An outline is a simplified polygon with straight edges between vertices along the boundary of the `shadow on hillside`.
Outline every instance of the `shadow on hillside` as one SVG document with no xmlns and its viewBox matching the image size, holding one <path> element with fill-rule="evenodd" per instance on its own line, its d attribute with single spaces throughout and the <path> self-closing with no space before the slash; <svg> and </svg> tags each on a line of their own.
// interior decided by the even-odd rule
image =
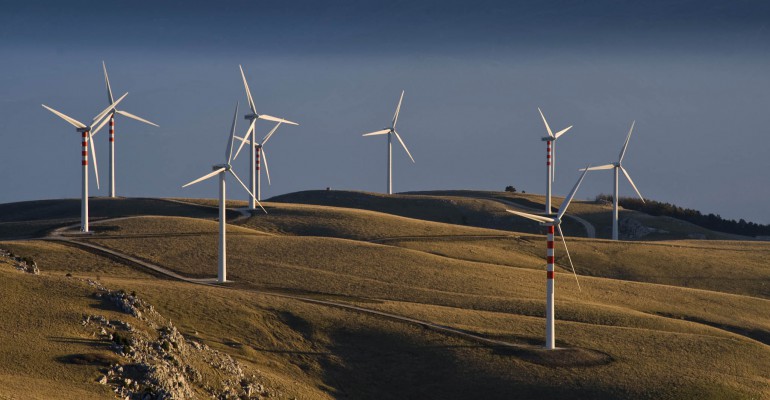
<svg viewBox="0 0 770 400">
<path fill-rule="evenodd" d="M 330 335 L 333 344 L 329 348 L 335 356 L 320 360 L 324 373 L 323 380 L 333 389 L 331 395 L 339 399 L 523 399 L 557 398 L 564 399 L 589 398 L 613 398 L 612 389 L 597 387 L 571 387 L 567 385 L 554 385 L 552 377 L 531 372 L 536 367 L 520 359 L 519 354 L 493 350 L 481 345 L 452 345 L 439 343 L 456 342 L 451 340 L 437 342 L 435 338 L 421 334 L 422 330 L 412 330 L 408 333 L 376 330 L 365 328 L 341 328 Z"/>
</svg>

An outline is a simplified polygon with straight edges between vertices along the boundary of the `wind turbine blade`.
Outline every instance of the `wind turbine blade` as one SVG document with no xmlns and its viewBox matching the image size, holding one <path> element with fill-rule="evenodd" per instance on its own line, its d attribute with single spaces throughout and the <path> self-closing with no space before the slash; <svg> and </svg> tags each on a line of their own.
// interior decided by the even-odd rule
<svg viewBox="0 0 770 400">
<path fill-rule="evenodd" d="M 404 90 L 402 90 L 402 91 L 398 105 L 396 110 L 394 116 L 392 123 L 392 128 L 395 129 L 403 99 L 404 95 Z"/>
<path fill-rule="evenodd" d="M 109 120 L 109 118 L 103 118 L 101 122 L 95 127 L 97 128 L 91 128 L 93 129 L 89 132 L 93 135 L 96 135 L 100 129 L 101 129 L 106 125 Z"/>
<path fill-rule="evenodd" d="M 548 124 L 540 108 L 538 106 L 538 110 L 544 123 L 548 133 L 550 137 L 554 137 L 554 136 L 549 125 Z"/>
<path fill-rule="evenodd" d="M 271 185 L 270 178 L 269 170 L 264 147 L 262 147 L 261 150 L 262 159 L 264 162 L 266 174 L 268 180 L 268 184 Z"/>
<path fill-rule="evenodd" d="M 199 178 L 188 183 L 182 186 L 183 188 L 194 184 L 199 182 L 210 178 L 226 170 L 226 168 L 220 168 L 216 170 Z"/>
<path fill-rule="evenodd" d="M 574 126 L 570 126 L 558 132 L 554 135 L 555 139 L 557 139 L 572 128 Z"/>
<path fill-rule="evenodd" d="M 593 167 L 583 168 L 579 169 L 579 171 L 584 171 L 589 170 L 587 171 L 604 170 L 611 169 L 615 167 L 615 165 L 613 164 L 607 164 L 605 165 Z"/>
<path fill-rule="evenodd" d="M 533 214 L 510 210 L 506 209 L 507 212 L 535 221 L 545 223 L 553 223 L 554 221 L 552 218 L 546 217 L 541 216 Z"/>
<path fill-rule="evenodd" d="M 252 121 L 248 130 L 245 136 L 242 138 L 235 136 L 235 139 L 237 139 L 241 141 L 241 143 L 233 158 L 233 160 L 237 159 L 238 156 L 244 145 L 249 142 L 249 135 L 251 135 L 254 131 L 255 125 L 255 121 L 257 120 L 252 120 Z"/>
<path fill-rule="evenodd" d="M 278 128 L 282 123 L 280 121 L 263 139 L 261 143 L 264 146 L 266 143 L 276 131 Z"/>
<path fill-rule="evenodd" d="M 253 100 L 243 69 L 241 65 L 239 65 L 239 67 L 242 77 L 247 96 L 247 97 L 251 111 L 255 114 L 257 114 Z"/>
<path fill-rule="evenodd" d="M 108 113 L 114 109 L 117 105 L 119 103 L 126 97 L 128 93 L 127 92 L 117 100 L 111 104 L 100 113 L 95 116 L 92 121 L 92 125 L 97 123 L 97 121 L 99 121 Z"/>
<path fill-rule="evenodd" d="M 93 139 L 93 134 L 89 130 L 89 142 L 91 154 L 91 157 L 93 162 L 95 178 L 96 178 L 97 189 L 101 188 L 100 187 L 99 180 L 98 168 L 95 150 Z"/>
<path fill-rule="evenodd" d="M 562 240 L 571 268 L 577 284 L 580 291 L 582 291 L 582 289 L 579 283 L 578 279 L 569 251 L 561 228 L 560 225 L 557 225 L 558 230 Z"/>
<path fill-rule="evenodd" d="M 635 122 L 635 120 L 633 120 L 630 129 L 625 142 L 620 153 L 619 158 L 619 163 L 621 163 L 625 154 L 628 145 L 634 128 Z"/>
<path fill-rule="evenodd" d="M 643 197 L 635 185 L 630 176 L 626 170 L 626 169 L 621 166 L 620 168 L 639 197 L 643 202 L 645 202 Z"/>
<path fill-rule="evenodd" d="M 414 163 L 415 161 L 409 151 L 404 142 L 398 133 L 394 130 L 393 132 L 409 156 L 410 158 L 413 162 Z"/>
<path fill-rule="evenodd" d="M 267 214 L 267 212 L 261 204 L 256 198 L 255 196 L 248 188 L 238 176 L 234 171 L 234 170 L 230 169 L 229 171 L 236 179 L 247 192 L 255 201 L 266 214 Z"/>
<path fill-rule="evenodd" d="M 269 115 L 263 114 L 258 116 L 259 120 L 260 119 L 276 122 L 284 123 L 296 126 L 300 124 L 290 121 L 280 118 L 271 116 Z"/>
<path fill-rule="evenodd" d="M 386 134 L 390 132 L 392 130 L 388 129 L 384 129 L 382 130 L 376 131 L 364 134 L 361 136 L 369 136 Z"/>
<path fill-rule="evenodd" d="M 77 128 L 86 128 L 86 125 L 74 119 L 43 104 L 41 106 L 50 111 L 64 120 Z"/>
<path fill-rule="evenodd" d="M 110 104 L 114 103 L 114 100 L 109 80 L 105 62 L 103 60 L 103 67 L 106 86 L 108 97 L 108 103 Z"/>
<path fill-rule="evenodd" d="M 122 110 L 116 110 L 117 113 L 126 117 L 131 118 L 138 121 L 157 127 L 159 127 L 158 125 L 154 123 L 127 112 Z"/>
<path fill-rule="evenodd" d="M 560 221 L 567 209 L 570 203 L 574 197 L 577 191 L 579 186 L 583 180 L 585 176 L 589 170 L 587 167 L 583 172 L 579 179 L 576 183 L 571 191 L 568 196 L 561 205 L 558 212 L 557 217 Z"/>
<path fill-rule="evenodd" d="M 228 165 L 232 160 L 232 153 L 234 141 L 234 134 L 236 126 L 237 121 L 237 117 L 239 106 L 239 102 L 237 102 L 231 127 L 231 130 L 227 148 L 226 151 L 226 157 Z"/>
</svg>

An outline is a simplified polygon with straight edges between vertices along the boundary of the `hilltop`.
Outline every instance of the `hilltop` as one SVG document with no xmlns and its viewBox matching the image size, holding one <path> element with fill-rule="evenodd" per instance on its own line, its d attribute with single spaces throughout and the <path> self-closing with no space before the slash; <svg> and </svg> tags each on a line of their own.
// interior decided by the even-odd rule
<svg viewBox="0 0 770 400">
<path fill-rule="evenodd" d="M 770 305 L 769 243 L 725 240 L 676 240 L 655 235 L 655 241 L 612 241 L 588 238 L 585 226 L 574 219 L 565 230 L 582 289 L 571 275 L 561 244 L 557 246 L 557 352 L 542 351 L 544 302 L 544 239 L 538 226 L 504 212 L 504 207 L 538 208 L 538 196 L 484 192 L 437 192 L 388 196 L 357 192 L 316 191 L 279 196 L 264 203 L 268 213 L 228 212 L 228 275 L 233 282 L 223 285 L 208 284 L 216 274 L 217 201 L 205 199 L 92 199 L 93 235 L 80 235 L 66 227 L 79 221 L 76 200 L 54 200 L 0 205 L 1 248 L 34 260 L 40 271 L 39 276 L 17 270 L 14 259 L 0 257 L 3 317 L 0 321 L 0 398 L 27 392 L 33 398 L 104 398 L 125 386 L 126 370 L 142 382 L 141 365 L 165 365 L 151 370 L 173 370 L 175 363 L 192 366 L 177 374 L 185 379 L 176 386 L 199 396 L 228 392 L 278 398 L 626 398 L 760 398 L 770 396 L 770 317 L 764 312 Z M 570 207 L 576 216 L 594 224 L 599 238 L 605 233 L 603 205 L 579 202 Z M 166 387 L 163 380 L 151 380 L 155 389 Z M 231 200 L 229 207 L 243 207 L 245 203 Z M 99 316 L 114 322 L 108 327 Z"/>
</svg>

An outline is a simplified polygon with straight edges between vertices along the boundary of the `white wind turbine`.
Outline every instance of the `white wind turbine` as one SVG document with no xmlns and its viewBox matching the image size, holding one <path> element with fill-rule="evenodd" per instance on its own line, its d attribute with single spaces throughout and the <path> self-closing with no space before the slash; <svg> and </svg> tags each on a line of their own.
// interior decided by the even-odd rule
<svg viewBox="0 0 770 400">
<path fill-rule="evenodd" d="M 231 166 L 233 145 L 238 109 L 238 105 L 236 105 L 235 113 L 233 119 L 230 135 L 227 145 L 225 156 L 226 163 L 212 166 L 213 172 L 203 176 L 182 186 L 183 188 L 210 178 L 216 175 L 219 175 L 219 233 L 218 274 L 217 281 L 221 283 L 226 282 L 226 182 L 226 174 L 229 172 L 243 187 L 253 199 L 253 194 L 246 186 L 234 171 Z M 260 203 L 256 203 L 267 213 Z"/>
<path fill-rule="evenodd" d="M 49 107 L 43 104 L 42 106 L 70 124 L 76 127 L 76 131 L 81 133 L 82 140 L 81 145 L 82 184 L 81 199 L 81 232 L 89 232 L 88 184 L 88 148 L 90 142 L 91 156 L 94 166 L 94 173 L 96 178 L 97 188 L 99 188 L 98 168 L 93 140 L 93 135 L 99 131 L 105 124 L 107 120 L 104 116 L 129 94 L 126 93 L 116 101 L 112 102 L 108 107 L 94 117 L 90 125 L 85 125 L 79 121 Z"/>
<path fill-rule="evenodd" d="M 157 127 L 158 125 L 132 114 L 122 110 L 118 110 L 113 107 L 109 114 L 109 197 L 116 198 L 115 191 L 115 147 L 114 143 L 115 133 L 115 114 L 119 114 L 126 117 Z M 103 60 L 103 67 L 108 99 L 108 103 L 112 104 L 114 101 L 110 83 L 106 68 L 106 65 Z"/>
<path fill-rule="evenodd" d="M 546 128 L 548 136 L 542 138 L 542 140 L 547 142 L 547 183 L 546 187 L 545 210 L 546 214 L 551 214 L 551 205 L 552 183 L 555 179 L 555 146 L 557 139 L 573 127 L 570 126 L 554 134 L 551 129 L 539 107 L 537 107 Z"/>
<path fill-rule="evenodd" d="M 626 169 L 621 165 L 625 154 L 636 122 L 633 120 L 625 142 L 620 152 L 618 161 L 614 163 L 588 168 L 590 170 L 600 170 L 613 169 L 614 189 L 613 193 L 612 232 L 612 240 L 618 240 L 619 236 L 618 217 L 618 171 L 621 170 L 641 200 L 644 202 L 644 199 L 632 180 Z"/>
<path fill-rule="evenodd" d="M 255 201 L 261 200 L 261 189 L 260 158 L 259 154 L 261 147 L 267 139 L 263 139 L 262 143 L 258 144 L 255 139 L 255 123 L 259 119 L 292 125 L 300 125 L 294 122 L 264 114 L 258 114 L 241 64 L 239 66 L 251 113 L 244 116 L 244 118 L 250 121 L 250 125 L 244 139 L 251 142 L 250 151 L 250 185 L 251 193 L 256 193 L 256 197 L 252 196 L 249 200 L 249 209 L 256 209 Z"/>
<path fill-rule="evenodd" d="M 280 126 L 283 122 L 278 122 L 272 130 L 259 142 L 254 141 L 255 132 L 251 129 L 251 140 L 237 136 L 235 136 L 235 139 L 239 140 L 241 143 L 232 160 L 236 160 L 241 150 L 246 143 L 253 143 L 253 146 L 256 150 L 256 162 L 255 160 L 256 168 L 257 182 L 256 191 L 256 201 L 261 201 L 261 168 L 262 160 L 264 160 L 264 164 L 269 186 L 271 183 L 266 153 L 264 146 Z M 248 132 L 246 136 L 248 137 Z"/>
<path fill-rule="evenodd" d="M 571 267 L 577 282 L 577 276 L 570 256 L 567 247 L 560 224 L 563 217 L 578 188 L 588 171 L 585 169 L 568 196 L 562 203 L 556 216 L 554 217 L 548 217 L 510 210 L 506 211 L 525 218 L 539 222 L 548 228 L 547 237 L 547 250 L 546 259 L 547 263 L 546 310 L 546 336 L 545 347 L 549 350 L 555 349 L 555 318 L 554 295 L 554 227 L 557 228 L 562 240 Z"/>
<path fill-rule="evenodd" d="M 370 136 L 386 134 L 388 135 L 388 139 L 387 144 L 388 144 L 387 159 L 387 194 L 392 194 L 392 135 L 395 135 L 409 156 L 413 163 L 415 162 L 404 142 L 398 133 L 395 129 L 399 114 L 404 95 L 404 91 L 403 90 L 390 127 L 377 131 L 361 135 L 364 136 Z"/>
</svg>

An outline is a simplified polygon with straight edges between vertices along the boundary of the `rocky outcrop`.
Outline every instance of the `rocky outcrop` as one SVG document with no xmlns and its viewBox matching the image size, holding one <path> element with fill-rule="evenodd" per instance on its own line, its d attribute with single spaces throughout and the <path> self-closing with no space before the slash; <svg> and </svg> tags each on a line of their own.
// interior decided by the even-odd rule
<svg viewBox="0 0 770 400">
<path fill-rule="evenodd" d="M 636 219 L 632 218 L 622 218 L 618 221 L 619 229 L 619 236 L 625 240 L 633 240 L 640 239 L 652 233 L 669 233 L 667 231 L 646 226 Z"/>
<path fill-rule="evenodd" d="M 256 376 L 245 372 L 244 367 L 229 355 L 211 348 L 204 343 L 185 338 L 170 321 L 162 317 L 151 305 L 139 298 L 136 294 L 110 290 L 90 279 L 87 283 L 97 289 L 94 296 L 137 320 L 136 324 L 118 320 L 111 320 L 99 315 L 84 315 L 81 324 L 103 340 L 111 342 L 111 349 L 126 361 L 110 366 L 97 381 L 102 384 L 110 385 L 120 399 L 188 399 L 206 397 L 221 399 L 256 399 L 275 396 L 257 381 Z"/>
<path fill-rule="evenodd" d="M 16 269 L 21 271 L 37 275 L 39 275 L 40 271 L 38 267 L 36 262 L 30 257 L 24 257 L 18 256 L 9 251 L 10 250 L 0 249 L 0 257 L 1 257 L 9 261 L 14 265 Z"/>
</svg>

